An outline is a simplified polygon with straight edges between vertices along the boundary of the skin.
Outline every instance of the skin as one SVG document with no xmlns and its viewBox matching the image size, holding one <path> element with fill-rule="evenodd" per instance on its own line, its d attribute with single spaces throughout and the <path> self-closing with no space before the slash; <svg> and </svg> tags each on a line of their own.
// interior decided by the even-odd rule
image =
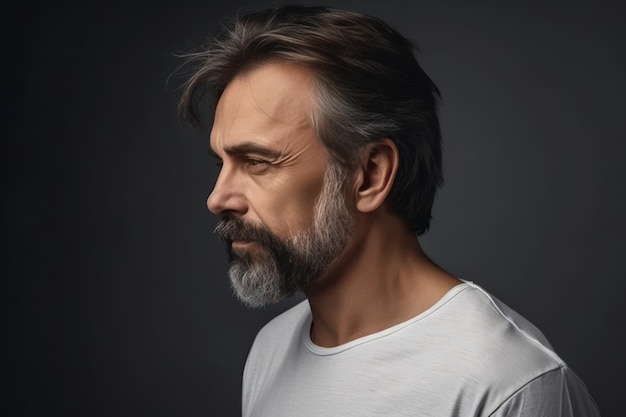
<svg viewBox="0 0 626 417">
<path fill-rule="evenodd" d="M 215 186 L 207 202 L 208 209 L 218 215 L 234 215 L 253 223 L 265 225 L 279 237 L 286 238 L 311 227 L 313 219 L 313 208 L 321 190 L 329 155 L 310 122 L 311 101 L 315 77 L 306 67 L 284 62 L 271 62 L 236 77 L 226 88 L 218 103 L 211 135 L 211 150 L 223 165 Z M 416 237 L 401 219 L 389 212 L 384 202 L 396 176 L 398 164 L 398 150 L 392 140 L 384 139 L 380 143 L 367 146 L 361 153 L 361 162 L 353 176 L 348 198 L 356 217 L 354 235 L 345 250 L 326 272 L 305 291 L 313 313 L 312 341 L 322 347 L 336 346 L 379 331 L 412 318 L 432 306 L 448 291 L 460 282 L 432 262 L 423 252 Z M 264 250 L 252 242 L 233 242 L 233 246 L 248 250 Z"/>
<path fill-rule="evenodd" d="M 324 174 L 328 159 L 328 153 L 311 128 L 307 114 L 309 105 L 308 98 L 313 79 L 311 74 L 294 66 L 266 65 L 250 73 L 239 76 L 228 85 L 219 101 L 211 134 L 211 148 L 223 165 L 213 191 L 208 198 L 207 205 L 210 211 L 219 215 L 233 214 L 253 223 L 265 225 L 278 236 L 283 238 L 310 227 L 314 218 L 311 210 L 322 187 Z M 247 242 L 233 242 L 242 246 Z"/>
</svg>

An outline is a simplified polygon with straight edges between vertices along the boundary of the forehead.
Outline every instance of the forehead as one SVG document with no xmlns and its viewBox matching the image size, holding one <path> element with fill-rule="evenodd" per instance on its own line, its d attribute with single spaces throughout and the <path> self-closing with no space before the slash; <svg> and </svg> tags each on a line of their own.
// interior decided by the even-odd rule
<svg viewBox="0 0 626 417">
<path fill-rule="evenodd" d="M 211 137 L 211 147 L 215 150 L 242 142 L 254 142 L 282 147 L 289 145 L 288 142 L 311 134 L 313 130 L 311 120 L 311 103 L 314 85 L 314 74 L 306 68 L 298 65 L 281 62 L 271 62 L 242 74 L 233 79 L 225 89 L 217 105 Z"/>
</svg>

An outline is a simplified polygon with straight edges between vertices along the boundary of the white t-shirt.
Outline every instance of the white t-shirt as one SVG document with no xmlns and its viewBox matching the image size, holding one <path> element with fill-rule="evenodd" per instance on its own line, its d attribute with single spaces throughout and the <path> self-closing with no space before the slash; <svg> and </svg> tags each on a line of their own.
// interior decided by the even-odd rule
<svg viewBox="0 0 626 417">
<path fill-rule="evenodd" d="M 326 348 L 315 345 L 310 338 L 311 314 L 308 302 L 304 301 L 274 319 L 260 331 L 251 349 L 244 372 L 243 395 L 243 417 L 277 417 L 422 416 L 444 417 L 461 416 L 508 416 L 523 417 L 600 416 L 584 385 L 557 355 L 543 335 L 536 327 L 473 283 L 465 282 L 453 288 L 433 306 L 418 316 L 389 328 L 336 347 Z"/>
</svg>

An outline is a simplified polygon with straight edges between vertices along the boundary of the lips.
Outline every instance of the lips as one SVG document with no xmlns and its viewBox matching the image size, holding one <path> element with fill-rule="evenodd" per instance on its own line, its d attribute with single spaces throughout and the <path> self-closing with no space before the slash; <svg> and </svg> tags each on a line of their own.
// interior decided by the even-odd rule
<svg viewBox="0 0 626 417">
<path fill-rule="evenodd" d="M 233 244 L 244 244 L 257 242 L 258 240 L 253 237 L 249 236 L 243 236 L 234 234 L 230 234 L 228 235 L 223 237 L 223 239 L 228 242 L 226 243 Z"/>
<path fill-rule="evenodd" d="M 246 249 L 253 246 L 259 246 L 265 248 L 273 248 L 281 245 L 280 240 L 271 233 L 271 231 L 262 225 L 255 225 L 244 221 L 238 217 L 226 216 L 216 225 L 215 232 L 219 238 L 224 241 L 227 247 L 235 249 L 237 248 Z"/>
<path fill-rule="evenodd" d="M 255 241 L 253 240 L 235 240 L 230 242 L 231 247 L 244 247 L 258 242 Z"/>
<path fill-rule="evenodd" d="M 242 243 L 249 243 L 259 241 L 259 235 L 263 233 L 254 226 L 249 224 L 238 218 L 225 218 L 215 227 L 215 232 L 218 236 L 221 239 L 230 245 L 235 242 Z"/>
</svg>

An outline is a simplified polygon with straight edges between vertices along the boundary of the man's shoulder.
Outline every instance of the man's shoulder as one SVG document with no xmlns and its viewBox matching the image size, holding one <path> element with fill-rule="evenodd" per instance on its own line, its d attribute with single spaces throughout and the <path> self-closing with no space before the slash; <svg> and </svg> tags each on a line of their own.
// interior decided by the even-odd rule
<svg viewBox="0 0 626 417">
<path fill-rule="evenodd" d="M 481 333 L 480 337 L 475 339 L 475 343 L 480 343 L 484 345 L 493 344 L 494 348 L 510 347 L 513 345 L 521 349 L 525 347 L 528 351 L 548 356 L 555 360 L 560 361 L 544 334 L 531 322 L 504 303 L 477 285 L 468 282 L 470 289 L 465 293 L 466 299 L 462 305 L 462 312 L 463 317 L 459 319 L 462 326 L 472 331 Z"/>
<path fill-rule="evenodd" d="M 447 357 L 447 366 L 455 372 L 460 379 L 467 379 L 464 383 L 474 380 L 483 380 L 488 386 L 497 387 L 498 396 L 505 399 L 514 390 L 551 371 L 568 370 L 566 363 L 559 357 L 541 331 L 529 321 L 482 288 L 472 283 L 467 283 L 467 288 L 456 296 L 440 317 L 435 317 L 431 325 L 438 328 L 432 331 L 438 336 L 433 338 L 439 342 L 438 354 Z"/>
<path fill-rule="evenodd" d="M 490 361 L 499 359 L 505 361 L 531 359 L 535 363 L 544 363 L 548 370 L 559 367 L 564 365 L 544 335 L 536 326 L 478 285 L 468 282 L 466 290 L 459 294 L 454 301 L 448 307 L 439 324 L 439 331 L 446 332 L 460 344 L 457 348 L 471 347 L 471 351 L 476 353 L 477 359 L 482 359 Z"/>
</svg>

